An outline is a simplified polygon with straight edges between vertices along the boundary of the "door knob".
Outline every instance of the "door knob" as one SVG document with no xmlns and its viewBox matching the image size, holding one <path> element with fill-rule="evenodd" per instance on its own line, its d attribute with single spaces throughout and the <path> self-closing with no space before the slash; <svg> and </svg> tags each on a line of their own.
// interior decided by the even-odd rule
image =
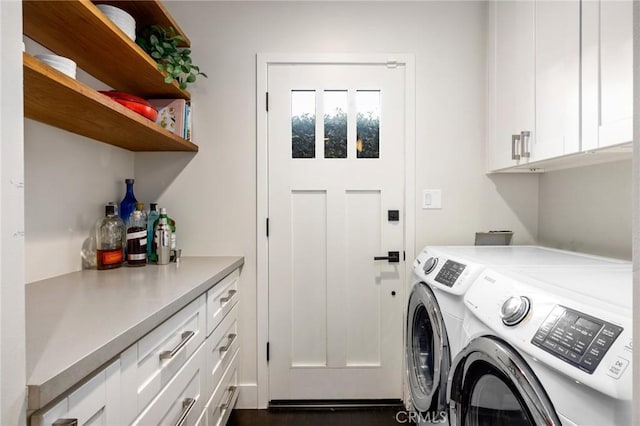
<svg viewBox="0 0 640 426">
<path fill-rule="evenodd" d="M 389 263 L 399 263 L 399 251 L 389 251 L 387 256 L 376 256 L 375 255 L 374 260 L 388 260 Z"/>
</svg>

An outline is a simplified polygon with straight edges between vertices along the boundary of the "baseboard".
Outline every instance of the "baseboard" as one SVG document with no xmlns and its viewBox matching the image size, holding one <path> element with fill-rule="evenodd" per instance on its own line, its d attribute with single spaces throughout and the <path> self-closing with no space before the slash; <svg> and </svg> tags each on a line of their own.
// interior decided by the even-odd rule
<svg viewBox="0 0 640 426">
<path fill-rule="evenodd" d="M 402 400 L 398 399 L 350 399 L 346 400 L 334 399 L 329 400 L 272 400 L 269 404 L 269 410 L 293 410 L 297 409 L 308 410 L 332 410 L 349 409 L 347 410 L 360 409 L 389 408 L 403 408 Z"/>
<path fill-rule="evenodd" d="M 257 384 L 253 383 L 249 383 L 247 384 L 238 384 L 239 392 L 239 396 L 235 408 L 240 409 L 258 409 L 258 399 Z"/>
</svg>

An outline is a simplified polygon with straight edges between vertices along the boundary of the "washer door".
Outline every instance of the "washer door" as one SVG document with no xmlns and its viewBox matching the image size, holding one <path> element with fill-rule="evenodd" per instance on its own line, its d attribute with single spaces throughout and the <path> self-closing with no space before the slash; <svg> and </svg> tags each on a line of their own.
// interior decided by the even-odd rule
<svg viewBox="0 0 640 426">
<path fill-rule="evenodd" d="M 494 337 L 484 336 L 472 340 L 454 360 L 448 385 L 450 425 L 488 426 L 561 425 L 560 421 L 546 392 L 533 372 L 521 356 L 506 343 Z"/>
<path fill-rule="evenodd" d="M 432 290 L 425 283 L 417 283 L 413 288 L 409 299 L 407 319 L 407 333 L 405 353 L 407 358 L 408 376 L 409 387 L 412 401 L 415 409 L 421 412 L 440 412 L 446 410 L 446 386 L 450 363 L 450 354 L 446 330 L 440 309 Z"/>
</svg>

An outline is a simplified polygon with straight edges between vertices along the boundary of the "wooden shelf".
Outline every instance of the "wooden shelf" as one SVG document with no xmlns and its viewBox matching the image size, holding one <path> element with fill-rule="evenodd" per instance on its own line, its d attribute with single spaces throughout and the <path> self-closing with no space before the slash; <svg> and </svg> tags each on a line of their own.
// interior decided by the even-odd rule
<svg viewBox="0 0 640 426">
<path fill-rule="evenodd" d="M 54 69 L 25 53 L 23 57 L 24 65 L 24 105 L 26 117 L 116 146 L 133 151 L 179 151 L 198 152 L 198 146 L 177 136 L 138 114 L 117 103 L 110 98 Z"/>
<path fill-rule="evenodd" d="M 147 98 L 175 98 L 190 99 L 190 93 L 180 89 L 176 83 L 172 84 L 164 84 L 164 73 L 157 70 L 156 62 L 109 20 L 94 4 L 87 0 L 38 1 L 27 0 L 23 2 L 23 30 L 26 35 L 59 55 L 72 59 L 82 69 L 115 89 Z M 164 14 L 169 21 L 174 22 L 161 4 L 155 1 L 133 1 L 130 3 L 149 3 L 141 6 L 142 10 L 152 9 L 160 14 Z"/>
<path fill-rule="evenodd" d="M 135 18 L 137 30 L 156 24 L 164 28 L 172 27 L 176 32 L 176 34 L 181 35 L 185 41 L 179 45 L 186 47 L 190 47 L 190 41 L 183 30 L 179 26 L 164 6 L 164 5 L 157 0 L 134 1 L 126 0 L 94 0 L 93 4 L 108 4 L 124 10 Z"/>
</svg>

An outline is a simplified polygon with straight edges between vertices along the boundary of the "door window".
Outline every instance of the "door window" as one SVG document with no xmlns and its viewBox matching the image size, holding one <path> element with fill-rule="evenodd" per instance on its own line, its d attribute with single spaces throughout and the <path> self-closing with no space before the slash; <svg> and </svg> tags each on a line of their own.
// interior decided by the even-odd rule
<svg viewBox="0 0 640 426">
<path fill-rule="evenodd" d="M 295 90 L 291 92 L 291 110 L 292 158 L 315 158 L 315 132 L 316 120 L 315 91 L 309 90 Z"/>
</svg>

